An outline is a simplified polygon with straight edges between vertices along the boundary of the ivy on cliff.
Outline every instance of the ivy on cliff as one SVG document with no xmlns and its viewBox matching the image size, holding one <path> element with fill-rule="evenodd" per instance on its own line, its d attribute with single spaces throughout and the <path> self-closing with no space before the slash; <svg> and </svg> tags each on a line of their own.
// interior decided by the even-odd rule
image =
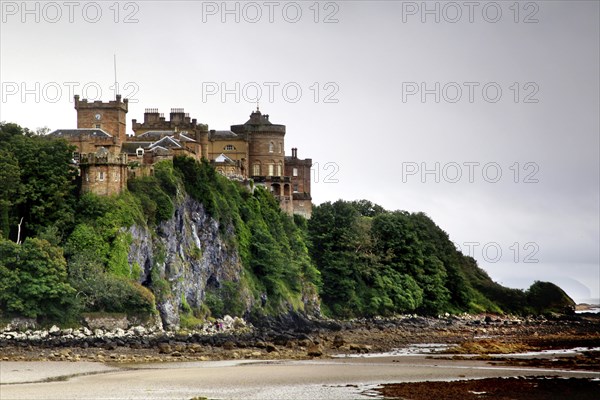
<svg viewBox="0 0 600 400">
<path fill-rule="evenodd" d="M 180 173 L 186 192 L 192 197 L 204 205 L 208 213 L 219 222 L 220 231 L 230 243 L 237 247 L 244 269 L 244 284 L 251 291 L 258 305 L 261 296 L 267 299 L 265 306 L 260 312 L 277 313 L 291 309 L 303 310 L 302 293 L 305 285 L 320 285 L 320 274 L 311 261 L 308 251 L 305 235 L 294 219 L 282 212 L 276 199 L 263 187 L 247 188 L 220 175 L 205 161 L 201 162 L 185 157 L 175 157 L 173 163 L 175 170 Z"/>
</svg>

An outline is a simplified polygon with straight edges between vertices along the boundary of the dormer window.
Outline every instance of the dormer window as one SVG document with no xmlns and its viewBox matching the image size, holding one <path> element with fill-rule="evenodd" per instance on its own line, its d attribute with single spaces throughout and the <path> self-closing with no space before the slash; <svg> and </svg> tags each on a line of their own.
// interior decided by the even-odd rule
<svg viewBox="0 0 600 400">
<path fill-rule="evenodd" d="M 137 157 L 143 157 L 144 153 L 144 149 L 140 147 L 136 149 L 136 153 Z"/>
</svg>

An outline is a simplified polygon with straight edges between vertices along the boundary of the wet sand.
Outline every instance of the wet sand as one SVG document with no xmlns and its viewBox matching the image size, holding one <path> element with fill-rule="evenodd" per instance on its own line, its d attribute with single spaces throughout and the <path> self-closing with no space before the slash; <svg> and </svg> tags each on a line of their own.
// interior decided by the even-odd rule
<svg viewBox="0 0 600 400">
<path fill-rule="evenodd" d="M 198 395 L 213 399 L 352 399 L 369 398 L 363 393 L 383 383 L 413 382 L 431 380 L 437 381 L 516 376 L 550 376 L 600 378 L 599 372 L 491 366 L 484 361 L 468 360 L 432 359 L 422 356 L 404 356 L 406 357 L 355 358 L 328 360 L 278 361 L 259 362 L 255 361 L 211 361 L 203 362 L 120 365 L 118 370 L 108 371 L 105 364 L 44 362 L 40 363 L 22 362 L 1 362 L 0 397 L 4 400 L 29 399 L 60 399 L 64 400 L 97 399 L 190 399 Z M 73 376 L 64 381 L 56 380 L 52 382 L 16 384 L 13 383 L 47 379 L 50 374 L 54 377 L 73 374 L 78 369 L 81 374 L 98 373 L 93 375 Z"/>
</svg>

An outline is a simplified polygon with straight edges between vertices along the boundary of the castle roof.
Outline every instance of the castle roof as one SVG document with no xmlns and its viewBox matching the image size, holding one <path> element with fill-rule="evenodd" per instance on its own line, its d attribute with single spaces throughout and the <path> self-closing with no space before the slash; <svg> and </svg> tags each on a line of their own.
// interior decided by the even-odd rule
<svg viewBox="0 0 600 400">
<path fill-rule="evenodd" d="M 215 140 L 230 140 L 237 139 L 238 135 L 235 133 L 229 130 L 212 130 L 214 131 L 210 131 L 210 139 Z"/>
<path fill-rule="evenodd" d="M 235 164 L 235 162 L 229 157 L 222 153 L 217 157 L 215 158 L 214 162 L 218 163 L 222 163 Z"/>
<path fill-rule="evenodd" d="M 274 124 L 269 121 L 269 114 L 263 114 L 257 109 L 256 111 L 252 112 L 248 121 L 241 125 L 232 125 L 231 128 L 232 131 L 238 133 L 252 133 L 250 134 L 259 133 L 265 133 L 270 134 L 285 135 L 285 131 L 286 129 L 285 125 Z"/>
<path fill-rule="evenodd" d="M 129 142 L 124 142 L 122 145 L 122 151 L 129 154 L 134 154 L 136 153 L 138 148 L 146 149 L 152 145 L 152 142 L 137 142 L 139 141 L 134 142 L 128 141 Z"/>
<path fill-rule="evenodd" d="M 179 138 L 180 141 L 192 142 L 196 142 L 196 140 L 191 138 L 187 136 L 183 133 L 180 133 Z"/>
<path fill-rule="evenodd" d="M 269 116 L 267 115 L 263 115 L 258 109 L 250 114 L 250 119 L 243 125 L 272 125 L 272 124 L 269 120 Z"/>
<path fill-rule="evenodd" d="M 167 136 L 151 144 L 149 147 L 151 149 L 158 146 L 166 149 L 173 148 L 181 148 L 183 147 L 178 140 L 172 137 L 168 136 Z"/>
<path fill-rule="evenodd" d="M 155 130 L 151 131 L 148 131 L 135 137 L 144 140 L 148 140 L 153 141 L 158 140 L 166 136 L 171 136 L 175 134 L 175 131 L 169 130 Z"/>
<path fill-rule="evenodd" d="M 96 137 L 107 137 L 109 138 L 113 136 L 101 129 L 91 128 L 84 128 L 80 129 L 59 129 L 52 132 L 47 135 L 58 138 L 63 137 L 68 138 L 79 137 L 84 135 Z"/>
</svg>

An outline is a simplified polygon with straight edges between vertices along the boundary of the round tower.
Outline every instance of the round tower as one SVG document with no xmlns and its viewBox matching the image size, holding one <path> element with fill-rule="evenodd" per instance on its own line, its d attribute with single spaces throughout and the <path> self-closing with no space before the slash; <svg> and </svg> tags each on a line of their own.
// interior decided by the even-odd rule
<svg viewBox="0 0 600 400">
<path fill-rule="evenodd" d="M 250 119 L 244 124 L 231 126 L 231 131 L 241 136 L 245 137 L 248 143 L 248 162 L 249 170 L 248 175 L 251 177 L 282 177 L 284 174 L 284 140 L 286 129 L 285 125 L 274 124 L 269 121 L 269 115 L 262 114 L 257 106 L 257 110 L 250 115 Z"/>
</svg>

